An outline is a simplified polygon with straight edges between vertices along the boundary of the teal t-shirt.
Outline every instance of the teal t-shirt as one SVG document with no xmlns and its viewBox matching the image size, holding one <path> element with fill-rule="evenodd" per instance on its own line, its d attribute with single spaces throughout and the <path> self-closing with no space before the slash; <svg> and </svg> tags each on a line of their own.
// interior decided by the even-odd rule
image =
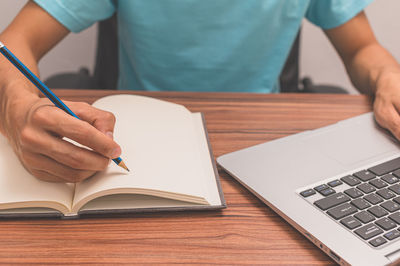
<svg viewBox="0 0 400 266">
<path fill-rule="evenodd" d="M 325 29 L 336 27 L 349 20 L 365 8 L 373 0 L 83 0 L 34 0 L 43 8 L 72 32 L 78 32 L 88 27 L 97 21 L 105 19 L 117 12 L 119 41 L 119 89 L 149 90 L 204 91 L 258 92 L 264 93 L 280 91 L 277 85 L 278 78 L 304 17 L 313 23 Z"/>
</svg>

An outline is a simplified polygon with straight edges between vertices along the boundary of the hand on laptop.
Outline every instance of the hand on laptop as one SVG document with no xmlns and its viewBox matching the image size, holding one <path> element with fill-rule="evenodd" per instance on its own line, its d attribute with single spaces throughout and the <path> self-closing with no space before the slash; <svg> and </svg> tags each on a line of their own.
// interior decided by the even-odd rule
<svg viewBox="0 0 400 266">
<path fill-rule="evenodd" d="M 377 80 L 377 87 L 373 107 L 376 121 L 383 127 L 388 129 L 396 138 L 400 140 L 400 69 L 395 69 L 391 72 L 387 72 L 381 75 Z"/>
<path fill-rule="evenodd" d="M 395 137 L 400 140 L 400 66 L 389 52 L 379 44 L 374 35 L 364 12 L 361 12 L 352 19 L 338 27 L 325 30 L 326 34 L 340 55 L 345 65 L 354 86 L 362 93 L 371 94 L 375 94 L 374 109 L 376 120 L 381 126 L 390 130 Z"/>
</svg>

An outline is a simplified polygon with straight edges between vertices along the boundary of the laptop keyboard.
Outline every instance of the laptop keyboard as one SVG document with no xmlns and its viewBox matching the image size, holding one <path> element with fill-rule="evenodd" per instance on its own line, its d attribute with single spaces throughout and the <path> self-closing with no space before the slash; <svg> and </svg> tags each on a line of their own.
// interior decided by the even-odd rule
<svg viewBox="0 0 400 266">
<path fill-rule="evenodd" d="M 336 221 L 342 226 L 351 231 L 356 235 L 374 247 L 382 247 L 388 245 L 398 239 L 400 239 L 400 157 L 399 157 L 361 171 L 324 183 L 302 190 L 299 194 L 304 198 Z"/>
</svg>

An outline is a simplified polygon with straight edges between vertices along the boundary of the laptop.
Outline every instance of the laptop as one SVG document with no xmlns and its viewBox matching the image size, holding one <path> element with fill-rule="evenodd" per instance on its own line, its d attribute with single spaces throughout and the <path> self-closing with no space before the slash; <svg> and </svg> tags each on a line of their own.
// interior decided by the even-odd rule
<svg viewBox="0 0 400 266">
<path fill-rule="evenodd" d="M 222 168 L 259 198 L 339 264 L 364 265 L 387 265 L 400 262 L 400 144 L 388 132 L 377 125 L 371 112 L 318 129 L 307 131 L 261 144 L 220 156 L 217 161 Z"/>
</svg>

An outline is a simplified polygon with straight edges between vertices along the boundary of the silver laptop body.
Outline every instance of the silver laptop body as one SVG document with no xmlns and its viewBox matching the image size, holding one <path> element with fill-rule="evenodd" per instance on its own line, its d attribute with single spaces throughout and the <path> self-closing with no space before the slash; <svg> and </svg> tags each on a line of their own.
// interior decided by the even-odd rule
<svg viewBox="0 0 400 266">
<path fill-rule="evenodd" d="M 363 115 L 348 119 L 326 127 L 293 135 L 220 156 L 217 161 L 221 167 L 264 202 L 327 254 L 340 264 L 363 265 L 386 265 L 400 261 L 400 238 L 397 234 L 400 224 L 388 217 L 400 214 L 400 204 L 394 201 L 399 195 L 393 191 L 381 190 L 391 188 L 398 183 L 400 188 L 400 177 L 389 180 L 385 187 L 378 189 L 370 184 L 382 183 L 379 176 L 356 185 L 349 185 L 341 180 L 347 176 L 354 177 L 354 173 L 364 173 L 366 169 L 379 169 L 380 165 L 393 167 L 394 164 L 400 169 L 400 151 L 398 142 L 389 134 L 377 126 L 371 112 Z M 375 194 L 379 196 L 378 191 L 389 198 L 380 203 L 370 204 L 369 208 L 359 209 L 352 202 L 358 198 L 357 203 L 362 203 L 367 194 Z M 363 183 L 368 183 L 359 188 L 365 189 L 373 187 L 374 191 L 370 193 L 364 193 L 360 196 L 351 194 L 361 192 L 357 187 Z M 360 221 L 354 217 L 363 217 L 371 214 L 379 215 L 372 221 Z M 326 197 L 313 188 L 323 188 L 332 189 L 325 191 Z M 388 213 L 380 217 L 381 207 Z M 327 184 L 343 184 L 331 187 Z M 388 210 L 382 207 L 384 201 Z M 379 226 L 390 228 L 387 231 Z M 306 197 L 302 196 L 301 192 L 305 192 Z M 392 175 L 394 170 L 386 174 Z M 369 211 L 374 206 L 374 212 Z"/>
</svg>

